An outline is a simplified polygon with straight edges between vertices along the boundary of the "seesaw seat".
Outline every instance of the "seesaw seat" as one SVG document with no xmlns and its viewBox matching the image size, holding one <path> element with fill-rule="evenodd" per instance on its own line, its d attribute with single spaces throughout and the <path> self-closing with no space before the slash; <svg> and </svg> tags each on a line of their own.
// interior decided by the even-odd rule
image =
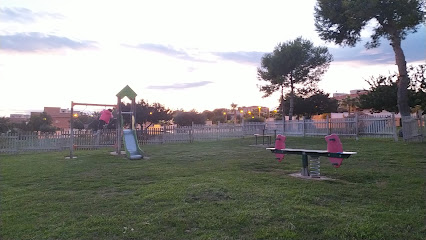
<svg viewBox="0 0 426 240">
<path fill-rule="evenodd" d="M 275 141 L 275 149 L 285 149 L 285 143 L 286 137 L 282 135 L 278 134 Z M 279 161 L 277 162 L 281 162 L 285 155 L 280 153 L 275 153 L 276 159 Z"/>
<path fill-rule="evenodd" d="M 343 147 L 341 142 L 339 138 L 336 134 L 332 134 L 330 135 L 325 137 L 325 139 L 327 143 L 327 151 L 330 152 L 335 153 L 339 153 L 343 152 Z M 341 163 L 342 165 L 343 158 L 330 157 L 329 159 L 333 166 L 336 168 L 340 167 Z"/>
</svg>

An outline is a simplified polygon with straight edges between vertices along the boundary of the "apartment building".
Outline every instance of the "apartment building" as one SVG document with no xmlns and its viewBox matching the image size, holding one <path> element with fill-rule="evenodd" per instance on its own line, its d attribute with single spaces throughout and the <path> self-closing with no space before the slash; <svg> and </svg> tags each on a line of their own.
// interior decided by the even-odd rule
<svg viewBox="0 0 426 240">
<path fill-rule="evenodd" d="M 58 128 L 63 129 L 69 129 L 70 127 L 70 122 L 69 124 L 70 118 L 70 110 L 68 109 L 62 109 L 58 107 L 44 107 L 44 112 L 51 116 L 52 118 L 52 125 Z"/>
</svg>

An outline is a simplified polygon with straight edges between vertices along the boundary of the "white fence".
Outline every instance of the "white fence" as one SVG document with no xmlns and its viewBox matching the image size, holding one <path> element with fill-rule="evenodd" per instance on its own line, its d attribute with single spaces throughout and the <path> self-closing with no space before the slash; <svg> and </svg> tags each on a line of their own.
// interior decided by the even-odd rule
<svg viewBox="0 0 426 240">
<path fill-rule="evenodd" d="M 70 142 L 69 137 L 65 137 L 59 134 L 48 134 L 26 133 L 19 134 L 0 134 L 0 153 L 19 153 L 23 152 L 44 151 L 52 151 L 63 150 L 68 147 Z"/>
<path fill-rule="evenodd" d="M 151 128 L 137 131 L 138 140 L 140 145 L 151 144 L 177 143 L 182 142 L 206 141 L 219 140 L 229 138 L 241 138 L 255 134 L 271 135 L 282 134 L 289 136 L 325 136 L 329 134 L 334 133 L 344 137 L 369 137 L 392 138 L 398 140 L 395 124 L 395 120 L 393 116 L 370 117 L 360 117 L 356 116 L 352 118 L 314 120 L 300 120 L 286 121 L 283 127 L 283 122 L 279 121 L 263 123 L 246 123 L 242 125 L 227 124 L 211 125 L 195 125 L 187 127 L 166 126 L 159 128 Z M 19 134 L 4 134 L 0 135 L 0 153 L 16 153 L 32 151 L 54 151 L 70 149 L 70 136 L 68 131 L 54 134 L 27 134 L 23 133 Z M 115 145 L 116 141 L 116 130 L 106 130 L 99 134 L 84 130 L 82 131 L 76 131 L 74 137 L 74 149 L 94 149 L 102 147 L 110 147 Z"/>
<path fill-rule="evenodd" d="M 226 124 L 220 124 L 218 125 L 197 125 L 180 127 L 172 126 L 166 126 L 159 128 L 151 128 L 140 131 L 137 132 L 138 139 L 141 144 L 158 144 L 169 143 L 182 142 L 205 141 L 217 140 L 229 138 L 241 138 L 245 136 L 242 125 Z M 263 124 L 261 127 L 263 128 Z"/>
<path fill-rule="evenodd" d="M 418 116 L 403 117 L 402 120 L 402 126 L 403 124 L 402 132 L 404 141 L 423 141 L 426 137 L 426 125 L 425 127 L 426 119 L 426 115 L 421 116 L 417 115 Z"/>
<path fill-rule="evenodd" d="M 265 127 L 267 134 L 283 134 L 287 136 L 325 136 L 334 133 L 341 136 L 352 137 L 370 137 L 393 138 L 397 141 L 398 139 L 396 130 L 395 119 L 393 115 L 377 117 L 367 116 L 359 116 L 355 116 L 351 118 L 332 119 L 328 118 L 322 120 L 298 120 L 286 121 L 283 127 L 283 122 L 266 123 Z"/>
</svg>

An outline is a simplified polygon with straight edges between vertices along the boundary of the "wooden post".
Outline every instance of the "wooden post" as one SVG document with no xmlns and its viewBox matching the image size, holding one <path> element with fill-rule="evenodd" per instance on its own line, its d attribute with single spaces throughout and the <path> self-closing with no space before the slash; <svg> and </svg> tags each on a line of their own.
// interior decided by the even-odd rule
<svg viewBox="0 0 426 240">
<path fill-rule="evenodd" d="M 218 121 L 216 135 L 216 140 L 219 141 L 220 139 L 220 121 Z"/>
<path fill-rule="evenodd" d="M 73 117 L 74 113 L 73 108 L 74 105 L 72 101 L 71 103 L 71 111 L 70 115 L 71 113 L 70 122 L 70 159 L 73 159 L 74 158 L 73 153 L 74 143 L 73 126 L 73 121 L 74 115 Z"/>
<path fill-rule="evenodd" d="M 358 123 L 359 125 L 358 120 L 359 122 L 358 112 L 355 112 L 355 126 L 356 136 L 356 140 L 360 139 L 359 138 L 359 130 Z"/>
<path fill-rule="evenodd" d="M 392 113 L 391 122 L 392 120 L 392 126 L 391 124 L 394 138 L 395 141 L 398 141 L 398 135 L 396 129 L 395 115 L 396 114 Z"/>
<path fill-rule="evenodd" d="M 116 145 L 117 143 L 116 150 L 116 154 L 119 156 L 121 153 L 121 138 L 122 122 L 121 105 L 121 101 L 120 97 L 117 97 L 117 113 L 118 111 L 117 118 L 117 122 L 116 127 L 117 125 L 116 132 Z"/>
<path fill-rule="evenodd" d="M 166 132 L 166 127 L 164 124 L 163 126 L 162 140 L 162 144 L 166 143 L 165 142 Z"/>
<path fill-rule="evenodd" d="M 327 114 L 326 117 L 326 121 L 327 131 L 327 135 L 330 135 L 331 133 L 331 123 L 330 118 Z"/>
</svg>

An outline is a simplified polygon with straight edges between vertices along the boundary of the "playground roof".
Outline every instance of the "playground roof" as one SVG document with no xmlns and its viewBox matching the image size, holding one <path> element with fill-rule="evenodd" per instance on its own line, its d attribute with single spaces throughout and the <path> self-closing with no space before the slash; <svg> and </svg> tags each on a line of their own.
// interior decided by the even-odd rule
<svg viewBox="0 0 426 240">
<path fill-rule="evenodd" d="M 127 84 L 116 96 L 121 99 L 125 97 L 127 97 L 132 100 L 133 99 L 135 99 L 137 95 Z"/>
</svg>

